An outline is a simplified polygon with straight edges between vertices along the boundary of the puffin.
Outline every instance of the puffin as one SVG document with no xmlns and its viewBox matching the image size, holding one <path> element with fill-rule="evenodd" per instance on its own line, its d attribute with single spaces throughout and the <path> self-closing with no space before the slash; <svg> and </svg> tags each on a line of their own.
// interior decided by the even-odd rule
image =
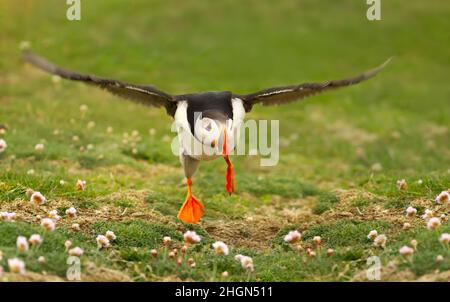
<svg viewBox="0 0 450 302">
<path fill-rule="evenodd" d="M 187 182 L 187 196 L 177 215 L 180 220 L 189 224 L 198 223 L 204 214 L 204 205 L 192 192 L 192 178 L 198 168 L 201 161 L 209 161 L 222 157 L 227 165 L 225 180 L 225 190 L 230 194 L 234 193 L 234 168 L 229 156 L 236 146 L 239 129 L 243 122 L 246 114 L 251 111 L 254 105 L 270 106 L 286 104 L 303 99 L 326 91 L 357 84 L 375 76 L 389 63 L 390 59 L 377 67 L 354 76 L 341 79 L 318 82 L 310 82 L 270 88 L 247 94 L 237 94 L 230 91 L 218 91 L 182 94 L 178 95 L 170 94 L 150 85 L 133 84 L 120 81 L 77 72 L 62 68 L 48 61 L 42 57 L 26 49 L 22 54 L 25 61 L 44 71 L 68 80 L 78 81 L 101 88 L 115 95 L 150 107 L 165 108 L 167 114 L 173 118 L 179 140 L 178 154 Z"/>
</svg>

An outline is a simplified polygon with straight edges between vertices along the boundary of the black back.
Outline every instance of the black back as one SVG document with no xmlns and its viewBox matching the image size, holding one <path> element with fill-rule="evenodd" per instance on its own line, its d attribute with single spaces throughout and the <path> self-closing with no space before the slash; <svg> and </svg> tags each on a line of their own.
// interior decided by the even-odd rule
<svg viewBox="0 0 450 302">
<path fill-rule="evenodd" d="M 191 128 L 192 134 L 194 130 L 194 125 L 196 114 L 201 113 L 203 117 L 207 117 L 224 122 L 225 120 L 233 118 L 233 113 L 231 101 L 232 93 L 227 91 L 222 92 L 210 92 L 191 94 L 177 96 L 177 100 L 186 100 L 188 104 L 187 113 L 188 121 Z"/>
</svg>

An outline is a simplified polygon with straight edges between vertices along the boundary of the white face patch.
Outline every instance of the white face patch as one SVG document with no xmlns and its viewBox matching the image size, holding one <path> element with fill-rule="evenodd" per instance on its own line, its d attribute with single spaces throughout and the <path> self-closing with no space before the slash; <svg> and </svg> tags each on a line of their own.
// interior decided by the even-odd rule
<svg viewBox="0 0 450 302">
<path fill-rule="evenodd" d="M 214 147 L 212 148 L 218 147 L 218 143 L 220 138 L 221 133 L 220 128 L 217 122 L 209 118 L 205 117 L 196 121 L 195 125 L 194 134 L 197 139 L 204 145 Z"/>
</svg>

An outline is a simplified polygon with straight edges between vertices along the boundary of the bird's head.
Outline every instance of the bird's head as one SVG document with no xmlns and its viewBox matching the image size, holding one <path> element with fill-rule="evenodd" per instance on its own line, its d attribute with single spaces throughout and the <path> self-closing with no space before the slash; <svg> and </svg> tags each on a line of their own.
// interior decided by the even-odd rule
<svg viewBox="0 0 450 302">
<path fill-rule="evenodd" d="M 202 113 L 202 115 L 195 124 L 195 137 L 204 145 L 209 148 L 213 149 L 218 153 L 226 153 L 230 150 L 223 150 L 226 149 L 226 145 L 225 140 L 229 141 L 232 137 L 231 124 L 231 119 L 227 119 L 224 115 L 219 112 L 213 111 L 207 111 Z"/>
</svg>

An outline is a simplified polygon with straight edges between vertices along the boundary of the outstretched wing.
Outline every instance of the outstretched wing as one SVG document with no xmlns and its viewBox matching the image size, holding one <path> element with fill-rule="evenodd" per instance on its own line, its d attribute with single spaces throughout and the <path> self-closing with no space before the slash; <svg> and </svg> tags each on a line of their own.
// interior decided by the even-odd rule
<svg viewBox="0 0 450 302">
<path fill-rule="evenodd" d="M 61 77 L 61 78 L 78 81 L 97 86 L 123 98 L 149 106 L 158 107 L 164 106 L 169 114 L 173 115 L 172 111 L 176 106 L 176 102 L 172 96 L 151 86 L 145 85 L 140 85 L 125 83 L 117 80 L 101 78 L 96 76 L 77 73 L 72 71 L 61 68 L 49 62 L 36 54 L 26 51 L 22 54 L 25 60 L 35 66 L 47 72 Z"/>
<path fill-rule="evenodd" d="M 389 59 L 378 67 L 354 77 L 338 80 L 327 81 L 319 83 L 302 83 L 304 84 L 286 86 L 271 88 L 259 91 L 258 92 L 245 95 L 235 95 L 243 100 L 244 106 L 247 112 L 249 112 L 253 105 L 260 103 L 265 106 L 284 104 L 288 103 L 308 97 L 324 91 L 357 84 L 374 76 L 384 68 L 388 64 L 391 59 Z"/>
</svg>

